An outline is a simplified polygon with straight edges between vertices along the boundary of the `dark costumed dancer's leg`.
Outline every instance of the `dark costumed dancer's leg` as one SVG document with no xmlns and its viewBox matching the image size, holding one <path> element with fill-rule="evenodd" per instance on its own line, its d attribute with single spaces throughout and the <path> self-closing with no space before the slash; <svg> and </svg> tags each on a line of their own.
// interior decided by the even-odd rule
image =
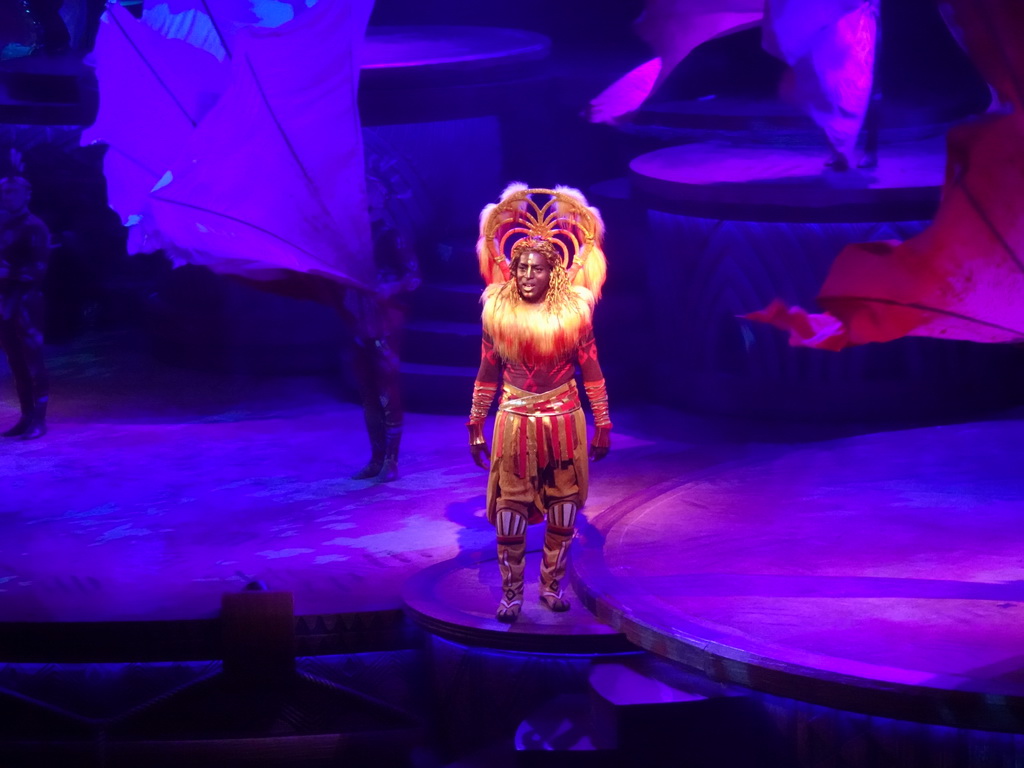
<svg viewBox="0 0 1024 768">
<path fill-rule="evenodd" d="M 25 441 L 43 436 L 46 431 L 45 419 L 49 393 L 48 378 L 43 352 L 44 299 L 40 291 L 15 288 L 14 292 L 5 294 L 0 300 L 3 305 L 0 311 L 0 343 L 6 354 L 17 390 L 22 417 L 12 428 L 3 433 L 3 437 L 19 437 Z"/>
<path fill-rule="evenodd" d="M 400 361 L 392 338 L 367 339 L 356 339 L 354 363 L 362 400 L 365 421 L 371 445 L 371 458 L 365 467 L 352 477 L 356 479 L 375 479 L 379 482 L 387 482 L 396 479 L 398 475 L 398 459 L 403 423 L 403 414 L 400 389 Z"/>
</svg>

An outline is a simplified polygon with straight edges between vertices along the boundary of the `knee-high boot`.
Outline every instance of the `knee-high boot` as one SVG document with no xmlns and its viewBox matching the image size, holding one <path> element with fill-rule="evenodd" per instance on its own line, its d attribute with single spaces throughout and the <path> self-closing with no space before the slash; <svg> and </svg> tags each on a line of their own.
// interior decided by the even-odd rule
<svg viewBox="0 0 1024 768">
<path fill-rule="evenodd" d="M 527 517 L 516 510 L 502 508 L 497 511 L 496 521 L 498 566 L 501 577 L 502 597 L 495 615 L 500 622 L 509 623 L 515 622 L 521 611 L 523 602 Z"/>
<path fill-rule="evenodd" d="M 552 505 L 548 512 L 540 574 L 540 601 L 552 611 L 561 612 L 569 610 L 570 604 L 564 595 L 568 552 L 573 537 L 576 505 L 567 501 Z"/>
<path fill-rule="evenodd" d="M 384 450 L 381 470 L 377 477 L 378 482 L 388 482 L 398 478 L 399 449 L 402 435 L 404 416 L 401 393 L 400 378 L 400 365 L 395 334 L 391 334 L 378 341 L 376 363 L 383 411 L 384 431 Z"/>
<path fill-rule="evenodd" d="M 0 333 L 0 342 L 4 348 L 15 384 L 20 406 L 20 418 L 14 426 L 2 433 L 2 437 L 19 437 L 24 440 L 35 439 L 46 434 L 46 413 L 49 392 L 47 372 L 42 352 L 42 334 L 34 329 L 16 326 L 5 320 Z"/>
<path fill-rule="evenodd" d="M 499 570 L 501 575 L 502 597 L 496 613 L 497 619 L 505 623 L 512 623 L 519 617 L 523 602 L 526 536 L 517 537 L 498 537 L 497 545 Z"/>
<path fill-rule="evenodd" d="M 402 433 L 402 427 L 385 426 L 384 454 L 381 468 L 376 478 L 378 482 L 389 482 L 398 478 L 398 459 L 399 449 Z"/>
<path fill-rule="evenodd" d="M 380 473 L 384 461 L 386 437 L 383 415 L 377 403 L 371 402 L 364 402 L 364 419 L 371 448 L 371 458 L 366 465 L 352 476 L 353 479 L 367 479 L 375 477 Z"/>
<path fill-rule="evenodd" d="M 21 436 L 29 430 L 32 420 L 35 402 L 30 389 L 29 383 L 21 380 L 14 366 L 12 366 L 13 377 L 15 381 L 20 407 L 20 418 L 14 426 L 2 433 L 2 437 L 14 437 Z"/>
<path fill-rule="evenodd" d="M 400 366 L 398 357 L 388 337 L 358 340 L 355 359 L 362 392 L 364 413 L 372 450 L 370 462 L 359 472 L 354 475 L 353 479 L 373 479 L 377 482 L 389 482 L 398 478 L 398 460 L 403 422 L 403 414 L 400 387 Z"/>
</svg>

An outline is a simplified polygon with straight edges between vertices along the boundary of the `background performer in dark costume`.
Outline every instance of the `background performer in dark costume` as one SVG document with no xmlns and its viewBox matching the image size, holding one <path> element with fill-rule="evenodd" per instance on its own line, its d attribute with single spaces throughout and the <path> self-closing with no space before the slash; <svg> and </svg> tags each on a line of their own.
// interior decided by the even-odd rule
<svg viewBox="0 0 1024 768">
<path fill-rule="evenodd" d="M 420 285 L 418 260 L 414 251 L 386 215 L 386 190 L 382 181 L 370 176 L 367 180 L 371 233 L 376 282 L 372 292 L 346 288 L 342 305 L 352 327 L 354 342 L 353 365 L 360 392 L 371 450 L 371 459 L 353 478 L 387 482 L 398 478 L 398 457 L 403 424 L 403 413 L 400 385 L 400 339 L 407 313 L 406 295 Z"/>
<path fill-rule="evenodd" d="M 42 287 L 50 251 L 50 236 L 46 225 L 29 211 L 28 205 L 31 195 L 31 186 L 27 180 L 17 175 L 0 180 L 0 311 L 0 343 L 5 353 L 16 385 L 22 416 L 12 428 L 1 434 L 5 437 L 19 437 L 25 441 L 41 437 L 46 431 L 45 421 L 49 390 L 43 352 L 43 332 L 45 309 Z"/>
</svg>

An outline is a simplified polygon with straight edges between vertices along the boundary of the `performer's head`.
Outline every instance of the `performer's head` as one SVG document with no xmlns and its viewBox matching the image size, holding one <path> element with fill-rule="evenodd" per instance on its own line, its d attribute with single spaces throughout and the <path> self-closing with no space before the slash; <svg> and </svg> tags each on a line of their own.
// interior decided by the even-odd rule
<svg viewBox="0 0 1024 768">
<path fill-rule="evenodd" d="M 534 238 L 524 238 L 515 244 L 512 251 L 510 267 L 518 295 L 526 303 L 538 303 L 555 298 L 559 298 L 569 289 L 568 277 L 564 268 L 559 251 L 551 242 Z"/>
<path fill-rule="evenodd" d="M 31 196 L 31 184 L 21 176 L 10 176 L 0 179 L 0 206 L 9 213 L 16 214 L 26 210 Z"/>
</svg>

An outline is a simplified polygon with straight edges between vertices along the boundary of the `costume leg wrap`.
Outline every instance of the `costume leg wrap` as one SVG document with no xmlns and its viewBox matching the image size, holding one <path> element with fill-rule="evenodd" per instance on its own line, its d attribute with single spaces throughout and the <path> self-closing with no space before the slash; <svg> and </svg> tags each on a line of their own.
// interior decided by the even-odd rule
<svg viewBox="0 0 1024 768">
<path fill-rule="evenodd" d="M 540 599 L 551 610 L 561 612 L 569 609 L 570 603 L 564 596 L 564 582 L 569 548 L 573 537 L 576 512 L 576 504 L 572 502 L 558 502 L 549 507 L 540 574 Z"/>
<path fill-rule="evenodd" d="M 372 341 L 358 337 L 354 340 L 352 362 L 362 402 L 364 419 L 371 448 L 371 457 L 367 465 L 353 476 L 354 479 L 365 479 L 375 477 L 380 471 L 384 460 L 385 444 L 385 419 L 374 374 L 374 367 Z"/>
<path fill-rule="evenodd" d="M 496 614 L 499 621 L 510 623 L 517 619 L 522 607 L 523 599 L 527 520 L 526 515 L 517 510 L 504 508 L 497 510 L 496 518 L 498 563 L 502 582 L 502 597 Z"/>
<path fill-rule="evenodd" d="M 31 433 L 37 437 L 45 432 L 45 419 L 49 393 L 48 378 L 43 351 L 43 335 L 41 329 L 45 318 L 41 292 L 32 291 L 20 296 L 5 298 L 0 325 L 0 345 L 5 351 L 16 387 L 20 405 L 21 417 L 17 425 L 2 435 L 10 437 Z"/>
<path fill-rule="evenodd" d="M 374 478 L 379 481 L 395 480 L 398 476 L 397 466 L 403 423 L 403 414 L 399 384 L 399 359 L 388 339 L 369 339 L 361 338 L 356 340 L 353 359 L 362 397 L 365 422 L 371 445 L 371 459 L 365 467 L 353 476 L 356 480 Z"/>
<path fill-rule="evenodd" d="M 379 479 L 386 480 L 396 479 L 398 475 L 397 469 L 404 417 L 400 386 L 400 361 L 395 347 L 386 336 L 375 341 L 375 365 L 384 425 L 383 464 Z"/>
</svg>

